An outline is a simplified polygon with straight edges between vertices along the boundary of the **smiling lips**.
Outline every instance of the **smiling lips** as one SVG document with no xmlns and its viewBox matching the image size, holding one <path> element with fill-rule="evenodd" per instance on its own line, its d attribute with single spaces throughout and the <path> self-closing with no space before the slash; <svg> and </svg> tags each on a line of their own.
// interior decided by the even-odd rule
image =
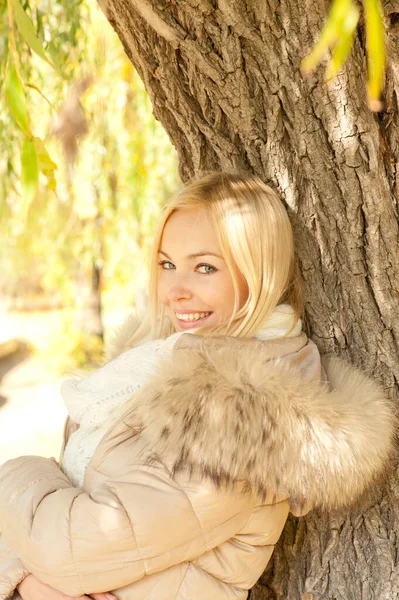
<svg viewBox="0 0 399 600">
<path fill-rule="evenodd" d="M 175 313 L 177 319 L 178 319 L 182 321 L 190 322 L 197 321 L 206 317 L 210 315 L 212 313 L 210 312 L 204 312 L 200 313 L 196 312 L 197 313 Z"/>
</svg>

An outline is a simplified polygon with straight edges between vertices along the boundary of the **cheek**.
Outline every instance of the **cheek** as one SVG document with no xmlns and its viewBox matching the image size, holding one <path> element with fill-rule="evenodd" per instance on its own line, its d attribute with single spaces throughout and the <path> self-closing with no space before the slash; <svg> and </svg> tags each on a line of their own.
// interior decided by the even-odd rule
<svg viewBox="0 0 399 600">
<path fill-rule="evenodd" d="M 167 288 L 163 271 L 159 276 L 157 288 L 158 300 L 161 304 L 166 304 L 167 298 Z"/>
<path fill-rule="evenodd" d="M 235 294 L 233 282 L 230 276 L 225 278 L 224 279 L 222 284 L 220 287 L 216 296 L 216 301 L 218 305 L 220 310 L 224 313 L 229 316 L 233 313 L 235 302 Z M 248 290 L 247 285 L 244 279 L 240 279 L 239 284 L 239 307 L 241 307 L 245 302 L 248 296 Z"/>
<path fill-rule="evenodd" d="M 224 302 L 223 302 L 225 309 L 229 314 L 229 315 L 233 312 L 235 301 L 235 294 L 233 285 L 231 283 L 225 291 Z"/>
<path fill-rule="evenodd" d="M 212 295 L 213 303 L 216 309 L 218 310 L 226 316 L 230 316 L 233 310 L 234 306 L 235 296 L 233 283 L 230 277 L 226 276 L 223 276 L 209 291 Z"/>
</svg>

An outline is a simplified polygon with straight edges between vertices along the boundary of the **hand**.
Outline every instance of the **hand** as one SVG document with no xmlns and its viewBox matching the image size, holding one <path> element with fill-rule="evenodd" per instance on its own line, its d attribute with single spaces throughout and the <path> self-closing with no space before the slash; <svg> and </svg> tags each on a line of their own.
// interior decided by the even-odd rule
<svg viewBox="0 0 399 600">
<path fill-rule="evenodd" d="M 104 593 L 94 593 L 89 596 L 85 595 L 77 597 L 71 597 L 61 592 L 42 582 L 32 574 L 30 574 L 21 582 L 17 588 L 22 600 L 82 600 L 92 598 L 95 600 L 117 600 L 116 596 L 108 592 Z"/>
</svg>

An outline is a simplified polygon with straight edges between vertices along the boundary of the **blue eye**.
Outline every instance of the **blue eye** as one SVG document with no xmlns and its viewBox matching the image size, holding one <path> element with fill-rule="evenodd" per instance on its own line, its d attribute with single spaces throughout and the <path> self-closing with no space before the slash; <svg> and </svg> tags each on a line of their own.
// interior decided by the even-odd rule
<svg viewBox="0 0 399 600">
<path fill-rule="evenodd" d="M 211 274 L 217 271 L 217 269 L 211 265 L 204 263 L 197 266 L 198 271 L 202 274 L 207 274 L 205 275 Z"/>
<path fill-rule="evenodd" d="M 169 261 L 163 260 L 165 261 L 161 261 L 158 263 L 162 268 L 162 269 L 166 270 L 170 270 L 175 269 L 175 265 Z"/>
</svg>

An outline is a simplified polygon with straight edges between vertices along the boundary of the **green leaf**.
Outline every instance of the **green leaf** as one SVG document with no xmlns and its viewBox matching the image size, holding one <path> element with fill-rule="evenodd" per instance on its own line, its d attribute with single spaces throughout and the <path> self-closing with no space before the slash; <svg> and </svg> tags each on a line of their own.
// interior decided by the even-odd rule
<svg viewBox="0 0 399 600">
<path fill-rule="evenodd" d="M 328 80 L 333 79 L 337 74 L 346 61 L 347 58 L 352 47 L 357 24 L 360 16 L 360 12 L 357 6 L 353 5 L 349 9 L 341 30 L 341 34 L 333 50 L 332 57 L 327 66 L 325 79 Z"/>
<path fill-rule="evenodd" d="M 19 0 L 12 0 L 15 18 L 18 29 L 24 39 L 31 49 L 33 51 L 41 58 L 50 65 L 58 72 L 59 72 L 57 68 L 51 60 L 47 56 L 41 41 L 37 35 L 35 28 L 30 18 L 20 4 Z"/>
<path fill-rule="evenodd" d="M 11 55 L 9 58 L 5 84 L 5 90 L 6 100 L 14 119 L 17 124 L 28 137 L 31 137 L 29 122 L 24 93 L 21 82 L 18 75 L 11 57 Z"/>
<path fill-rule="evenodd" d="M 381 7 L 380 0 L 363 0 L 364 6 L 366 27 L 367 43 L 368 81 L 369 105 L 371 109 L 376 111 L 381 110 L 382 104 L 380 101 L 381 91 L 384 83 L 386 60 L 385 37 L 385 32 Z"/>
<path fill-rule="evenodd" d="M 340 37 L 345 20 L 349 11 L 353 5 L 353 0 L 334 0 L 325 25 L 318 41 L 313 48 L 311 52 L 302 62 L 301 69 L 304 74 L 307 74 L 319 64 L 328 50 L 336 41 Z"/>
<path fill-rule="evenodd" d="M 21 163 L 22 167 L 21 178 L 23 196 L 22 217 L 26 218 L 29 208 L 37 193 L 39 173 L 38 159 L 36 151 L 35 141 L 31 139 L 26 138 L 24 142 L 21 158 Z"/>
<path fill-rule="evenodd" d="M 38 166 L 40 171 L 46 176 L 47 180 L 48 188 L 54 191 L 56 190 L 56 186 L 55 171 L 57 167 L 56 163 L 50 157 L 46 148 L 43 141 L 39 138 L 34 138 L 35 147 L 38 160 Z"/>
</svg>

